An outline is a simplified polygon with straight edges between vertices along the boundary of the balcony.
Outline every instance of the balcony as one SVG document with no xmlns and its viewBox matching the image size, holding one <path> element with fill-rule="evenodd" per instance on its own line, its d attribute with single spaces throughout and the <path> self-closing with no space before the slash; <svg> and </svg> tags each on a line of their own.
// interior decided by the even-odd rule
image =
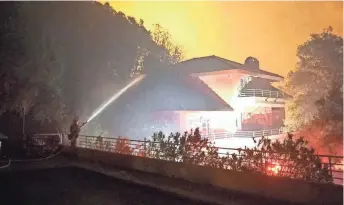
<svg viewBox="0 0 344 205">
<path fill-rule="evenodd" d="M 280 91 L 276 91 L 260 89 L 242 89 L 239 93 L 239 97 L 258 97 L 275 98 L 283 98 L 285 97 L 284 93 Z"/>
<path fill-rule="evenodd" d="M 285 131 L 281 128 L 279 129 L 262 130 L 256 131 L 238 131 L 234 132 L 212 133 L 206 135 L 202 135 L 202 136 L 211 140 L 221 139 L 234 138 L 260 138 L 264 136 L 269 136 L 283 134 L 284 132 Z"/>
</svg>

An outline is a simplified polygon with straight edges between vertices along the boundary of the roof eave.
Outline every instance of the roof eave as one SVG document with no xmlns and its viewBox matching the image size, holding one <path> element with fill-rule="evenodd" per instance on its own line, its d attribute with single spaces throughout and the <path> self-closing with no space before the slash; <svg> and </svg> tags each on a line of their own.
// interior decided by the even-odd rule
<svg viewBox="0 0 344 205">
<path fill-rule="evenodd" d="M 184 69 L 182 69 L 182 71 L 193 75 L 199 75 L 197 76 L 213 73 L 226 72 L 232 70 L 238 70 L 246 72 L 248 74 L 252 74 L 257 76 L 258 77 L 274 80 L 279 81 L 284 79 L 284 77 L 280 76 L 280 75 L 263 70 L 259 69 L 260 70 L 254 70 L 246 68 L 245 69 L 245 65 L 237 62 L 213 55 L 212 56 L 208 56 L 196 58 L 189 59 L 181 62 L 175 65 L 176 66 L 181 68 L 184 67 Z M 224 65 L 215 69 L 213 68 L 209 68 L 209 70 L 205 71 L 188 72 L 188 69 L 185 69 L 185 66 L 190 63 L 199 61 L 200 60 L 205 60 L 210 59 L 217 60 L 223 64 Z"/>
</svg>

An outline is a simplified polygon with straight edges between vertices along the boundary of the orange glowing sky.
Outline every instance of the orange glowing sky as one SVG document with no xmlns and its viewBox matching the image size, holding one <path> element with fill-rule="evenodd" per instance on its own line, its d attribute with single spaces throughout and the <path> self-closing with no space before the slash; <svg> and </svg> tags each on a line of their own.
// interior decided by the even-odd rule
<svg viewBox="0 0 344 205">
<path fill-rule="evenodd" d="M 160 2 L 109 2 L 115 9 L 138 19 L 143 19 L 147 28 L 150 29 L 152 24 L 159 23 L 171 33 L 175 42 L 183 46 L 186 52 L 186 58 L 209 55 L 216 55 L 242 63 L 246 57 L 251 56 L 257 57 L 260 62 L 261 68 L 285 76 L 289 70 L 293 69 L 297 60 L 296 55 L 297 46 L 306 41 L 311 33 L 321 32 L 323 28 L 330 26 L 334 28 L 335 34 L 343 35 L 343 6 L 342 2 L 209 2 Z"/>
</svg>

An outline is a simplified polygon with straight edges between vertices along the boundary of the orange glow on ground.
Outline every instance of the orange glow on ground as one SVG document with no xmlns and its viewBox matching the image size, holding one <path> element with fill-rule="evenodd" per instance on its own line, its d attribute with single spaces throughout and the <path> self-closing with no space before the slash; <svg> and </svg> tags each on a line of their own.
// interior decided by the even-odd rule
<svg viewBox="0 0 344 205">
<path fill-rule="evenodd" d="M 291 1 L 287 2 L 178 2 L 126 2 L 109 2 L 115 9 L 121 11 L 138 19 L 144 19 L 146 27 L 151 28 L 151 25 L 158 23 L 169 30 L 175 40 L 175 42 L 184 46 L 186 51 L 187 58 L 191 58 L 196 56 L 217 55 L 239 62 L 243 62 L 247 56 L 254 56 L 258 58 L 263 69 L 280 74 L 285 76 L 289 70 L 295 67 L 297 46 L 306 41 L 311 33 L 320 32 L 325 28 L 332 26 L 337 34 L 342 35 L 343 31 L 343 3 L 339 1 L 337 2 L 295 2 Z"/>
</svg>

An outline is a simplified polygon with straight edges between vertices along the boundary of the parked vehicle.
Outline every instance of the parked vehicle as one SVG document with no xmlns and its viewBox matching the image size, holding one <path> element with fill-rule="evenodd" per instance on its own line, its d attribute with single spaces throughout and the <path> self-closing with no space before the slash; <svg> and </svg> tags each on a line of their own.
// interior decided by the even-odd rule
<svg viewBox="0 0 344 205">
<path fill-rule="evenodd" d="M 63 137 L 62 134 L 58 133 L 43 133 L 41 134 L 35 134 L 32 136 L 28 138 L 28 143 L 27 147 L 30 154 L 31 155 L 39 156 L 42 157 L 47 156 L 56 152 L 62 145 L 62 141 Z"/>
</svg>

